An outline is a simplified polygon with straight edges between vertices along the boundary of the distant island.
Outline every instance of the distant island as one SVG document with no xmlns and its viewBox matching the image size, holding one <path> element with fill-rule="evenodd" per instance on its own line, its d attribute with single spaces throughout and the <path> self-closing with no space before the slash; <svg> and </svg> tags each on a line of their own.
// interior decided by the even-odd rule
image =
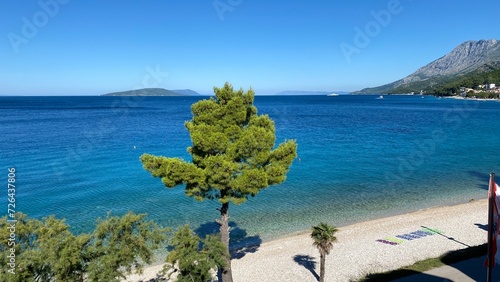
<svg viewBox="0 0 500 282">
<path fill-rule="evenodd" d="M 276 95 L 326 95 L 334 93 L 338 94 L 343 95 L 349 94 L 349 92 L 343 91 L 283 91 L 275 94 Z"/>
<path fill-rule="evenodd" d="M 169 90 L 162 88 L 145 88 L 141 89 L 116 92 L 99 95 L 102 96 L 197 96 L 201 94 L 189 89 L 179 90 Z"/>
<path fill-rule="evenodd" d="M 491 40 L 467 41 L 461 44 L 444 56 L 420 68 L 413 73 L 406 77 L 388 84 L 376 87 L 362 89 L 352 94 L 427 94 L 441 96 L 456 96 L 482 98 L 498 98 L 500 94 L 500 55 L 500 41 L 493 39 Z"/>
</svg>

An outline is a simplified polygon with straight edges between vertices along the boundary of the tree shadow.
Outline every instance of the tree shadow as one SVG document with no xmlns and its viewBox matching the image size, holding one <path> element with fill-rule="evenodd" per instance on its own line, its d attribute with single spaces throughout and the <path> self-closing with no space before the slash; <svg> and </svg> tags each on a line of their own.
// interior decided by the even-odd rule
<svg viewBox="0 0 500 282">
<path fill-rule="evenodd" d="M 482 281 L 486 280 L 486 270 L 483 265 L 485 258 L 487 244 L 476 246 L 449 252 L 440 257 L 442 263 L 456 269 L 474 281 Z M 397 280 L 400 282 L 414 282 L 427 281 L 434 282 L 451 281 L 433 275 L 410 269 L 401 268 L 397 270 L 381 273 L 369 274 L 360 281 L 368 281 L 372 282 L 377 281 L 392 281 Z M 500 272 L 493 271 L 493 280 L 497 282 L 500 277 Z"/>
<path fill-rule="evenodd" d="M 259 248 L 263 240 L 258 235 L 254 236 L 249 236 L 245 229 L 242 229 L 236 226 L 231 228 L 230 235 L 230 245 L 231 257 L 234 259 L 240 259 L 248 253 L 255 253 Z"/>
<path fill-rule="evenodd" d="M 489 190 L 489 181 L 490 177 L 489 173 L 483 173 L 475 171 L 467 171 L 467 173 L 471 176 L 475 177 L 475 178 L 482 183 L 480 183 L 477 184 L 478 187 L 484 190 Z"/>
<path fill-rule="evenodd" d="M 315 270 L 316 264 L 315 258 L 308 255 L 295 255 L 293 258 L 296 263 L 302 266 L 311 272 L 317 281 L 321 280 L 320 279 L 319 275 L 317 274 Z"/>
<path fill-rule="evenodd" d="M 234 221 L 229 221 L 230 233 L 230 239 L 229 246 L 232 259 L 239 259 L 243 258 L 246 254 L 251 253 L 255 253 L 259 248 L 263 240 L 257 235 L 253 236 L 249 236 L 246 230 L 239 227 Z M 215 222 L 207 222 L 202 224 L 197 228 L 193 231 L 202 238 L 203 238 L 207 235 L 219 234 L 219 224 Z"/>
</svg>

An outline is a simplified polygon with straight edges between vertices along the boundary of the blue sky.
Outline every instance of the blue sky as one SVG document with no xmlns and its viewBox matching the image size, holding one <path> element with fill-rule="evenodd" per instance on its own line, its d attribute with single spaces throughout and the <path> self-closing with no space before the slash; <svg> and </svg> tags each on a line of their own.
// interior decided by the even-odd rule
<svg viewBox="0 0 500 282">
<path fill-rule="evenodd" d="M 498 16 L 500 1 L 493 0 L 465 1 L 398 0 L 364 1 L 322 1 L 200 0 L 99 1 L 95 0 L 51 0 L 29 1 L 5 0 L 0 2 L 0 95 L 97 95 L 110 92 L 149 87 L 160 87 L 170 89 L 192 89 L 203 94 L 211 94 L 213 86 L 222 86 L 227 80 L 238 88 L 252 87 L 259 94 L 270 94 L 285 90 L 335 91 L 342 90 L 351 91 L 392 82 L 413 72 L 420 67 L 444 55 L 466 40 L 500 39 Z"/>
</svg>

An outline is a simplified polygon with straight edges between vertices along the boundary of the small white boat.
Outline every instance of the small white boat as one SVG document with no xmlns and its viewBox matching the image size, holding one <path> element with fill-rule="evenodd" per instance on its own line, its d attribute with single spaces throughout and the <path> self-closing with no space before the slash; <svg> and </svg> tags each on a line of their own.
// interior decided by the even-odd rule
<svg viewBox="0 0 500 282">
<path fill-rule="evenodd" d="M 385 96 L 381 95 L 380 96 L 375 99 L 383 99 L 384 97 Z"/>
<path fill-rule="evenodd" d="M 333 93 L 329 94 L 326 95 L 328 96 L 339 96 L 339 94 Z"/>
</svg>

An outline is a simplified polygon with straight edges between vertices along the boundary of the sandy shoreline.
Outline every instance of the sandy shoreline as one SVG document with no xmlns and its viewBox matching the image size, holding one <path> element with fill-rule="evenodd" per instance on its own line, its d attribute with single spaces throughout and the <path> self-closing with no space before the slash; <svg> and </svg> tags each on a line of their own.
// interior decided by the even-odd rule
<svg viewBox="0 0 500 282">
<path fill-rule="evenodd" d="M 484 228 L 487 223 L 487 200 L 478 200 L 470 203 L 452 206 L 446 206 L 427 209 L 405 214 L 363 222 L 339 228 L 336 236 L 338 240 L 326 261 L 326 281 L 348 281 L 360 278 L 367 274 L 400 268 L 426 258 L 439 256 L 449 251 L 456 250 L 485 243 L 487 235 Z M 319 272 L 319 253 L 312 245 L 308 232 L 283 238 L 261 244 L 255 253 L 248 253 L 242 258 L 232 260 L 234 281 L 317 281 L 315 277 Z M 153 266 L 145 269 L 144 275 L 132 275 L 125 281 L 139 281 L 154 278 L 156 273 L 162 266 Z M 307 261 L 312 259 L 317 263 L 314 270 Z"/>
</svg>

